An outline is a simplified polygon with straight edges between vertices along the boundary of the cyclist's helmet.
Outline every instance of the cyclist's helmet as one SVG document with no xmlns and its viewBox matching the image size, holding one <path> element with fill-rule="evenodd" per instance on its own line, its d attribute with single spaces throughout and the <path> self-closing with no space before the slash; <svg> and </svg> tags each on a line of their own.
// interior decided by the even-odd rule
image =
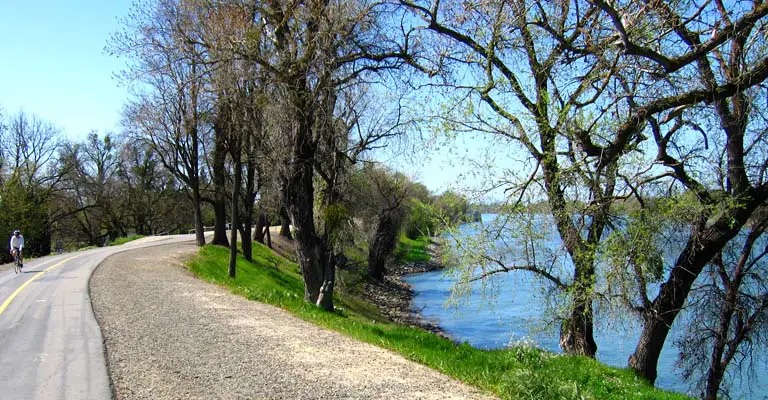
<svg viewBox="0 0 768 400">
<path fill-rule="evenodd" d="M 20 230 L 16 229 L 18 230 L 14 230 L 13 234 L 15 235 L 20 234 Z"/>
</svg>

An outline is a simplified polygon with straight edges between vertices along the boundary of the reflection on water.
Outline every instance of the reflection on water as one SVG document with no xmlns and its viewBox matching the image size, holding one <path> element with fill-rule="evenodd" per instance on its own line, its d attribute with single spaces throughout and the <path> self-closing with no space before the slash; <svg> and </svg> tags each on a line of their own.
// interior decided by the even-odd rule
<svg viewBox="0 0 768 400">
<path fill-rule="evenodd" d="M 473 284 L 473 295 L 463 297 L 459 303 L 452 302 L 448 305 L 454 277 L 441 271 L 435 271 L 406 277 L 414 292 L 413 307 L 422 317 L 437 324 L 450 336 L 458 342 L 466 342 L 475 347 L 486 349 L 497 349 L 519 340 L 532 340 L 538 347 L 555 352 L 561 352 L 559 345 L 559 327 L 543 326 L 548 319 L 544 298 L 540 284 L 525 273 L 511 273 L 494 275 L 489 298 L 481 295 L 481 285 L 478 281 Z M 633 352 L 639 333 L 640 324 L 629 320 L 621 324 L 613 321 L 611 326 L 601 325 L 596 326 L 595 338 L 598 346 L 597 359 L 612 366 L 626 367 L 629 355 Z M 659 360 L 657 387 L 686 393 L 689 385 L 682 379 L 676 366 L 677 350 L 673 344 L 674 336 L 679 335 L 682 324 L 675 323 Z M 732 399 L 768 399 L 768 366 L 760 364 L 752 382 L 735 382 L 731 392 Z M 598 317 L 598 323 L 607 319 Z"/>
</svg>

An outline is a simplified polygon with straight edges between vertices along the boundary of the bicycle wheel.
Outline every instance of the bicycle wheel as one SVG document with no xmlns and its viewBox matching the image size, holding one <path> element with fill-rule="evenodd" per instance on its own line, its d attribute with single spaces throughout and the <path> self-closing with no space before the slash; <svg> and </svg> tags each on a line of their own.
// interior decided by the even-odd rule
<svg viewBox="0 0 768 400">
<path fill-rule="evenodd" d="M 15 256 L 14 259 L 14 265 L 15 271 L 17 274 L 22 271 L 21 270 L 20 264 L 18 256 Z"/>
</svg>

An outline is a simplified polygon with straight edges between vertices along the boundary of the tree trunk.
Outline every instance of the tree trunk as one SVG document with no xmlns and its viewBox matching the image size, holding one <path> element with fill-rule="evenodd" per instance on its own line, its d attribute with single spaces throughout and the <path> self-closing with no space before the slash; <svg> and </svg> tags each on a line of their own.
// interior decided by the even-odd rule
<svg viewBox="0 0 768 400">
<path fill-rule="evenodd" d="M 662 285 L 658 295 L 644 315 L 644 325 L 634 353 L 629 357 L 629 366 L 640 376 L 654 384 L 657 376 L 657 363 L 672 324 L 680 311 L 693 283 L 703 268 L 732 236 L 725 232 L 717 233 L 709 229 L 708 233 L 692 234 L 685 249 L 679 257 L 668 280 Z M 700 223 L 699 228 L 704 226 Z"/>
<path fill-rule="evenodd" d="M 272 248 L 272 246 L 270 228 L 269 224 L 268 222 L 266 227 L 265 228 L 266 244 L 271 250 Z"/>
<path fill-rule="evenodd" d="M 374 279 L 382 280 L 384 276 L 386 263 L 387 259 L 394 249 L 398 228 L 396 222 L 389 214 L 380 215 L 373 242 L 370 246 L 368 258 L 369 270 L 369 276 Z"/>
<path fill-rule="evenodd" d="M 295 241 L 296 245 L 297 259 L 300 265 L 304 282 L 304 300 L 311 303 L 316 304 L 325 275 L 327 252 L 320 238 L 318 238 L 314 231 L 314 223 L 311 219 L 307 222 L 302 216 L 303 213 L 291 207 L 292 215 L 296 215 L 293 219 L 293 224 L 295 228 Z"/>
<path fill-rule="evenodd" d="M 316 153 L 312 143 L 312 123 L 305 117 L 300 119 L 293 145 L 293 156 L 290 162 L 290 173 L 287 178 L 286 205 L 295 233 L 297 260 L 300 265 L 304 281 L 305 293 L 304 300 L 318 305 L 329 311 L 333 311 L 333 293 L 335 274 L 335 266 L 325 239 L 317 235 L 314 223 L 314 175 L 313 160 Z"/>
<path fill-rule="evenodd" d="M 203 227 L 201 204 L 201 198 L 199 190 L 196 186 L 193 190 L 193 199 L 192 199 L 194 211 L 194 220 L 196 236 L 196 242 L 197 246 L 201 247 L 205 245 L 204 226 Z"/>
<path fill-rule="evenodd" d="M 311 200 L 307 202 L 301 201 L 299 202 L 309 204 L 305 207 L 297 206 L 290 206 L 289 211 L 293 217 L 292 221 L 295 228 L 295 238 L 297 258 L 301 268 L 305 289 L 304 300 L 320 306 L 329 311 L 333 311 L 333 302 L 332 298 L 334 274 L 327 271 L 335 269 L 330 252 L 325 245 L 324 240 L 315 233 L 314 222 L 312 216 Z M 330 284 L 325 283 L 330 279 Z M 323 294 L 321 299 L 321 290 Z"/>
<path fill-rule="evenodd" d="M 574 304 L 571 309 L 568 318 L 562 322 L 560 336 L 560 346 L 567 353 L 573 355 L 580 355 L 594 358 L 597 350 L 597 346 L 594 337 L 594 316 L 590 291 L 586 289 L 577 289 L 581 285 L 587 285 L 591 286 L 590 282 L 594 273 L 580 274 L 578 271 L 584 267 L 577 267 L 577 279 L 584 283 L 574 282 L 575 287 L 572 292 Z"/>
<path fill-rule="evenodd" d="M 558 233 L 564 244 L 574 265 L 574 282 L 569 286 L 570 294 L 573 298 L 568 318 L 561 324 L 560 345 L 564 352 L 571 355 L 580 355 L 594 358 L 597 348 L 594 338 L 593 325 L 592 295 L 594 284 L 594 248 L 586 243 L 575 226 L 571 214 L 568 209 L 560 179 L 561 179 L 555 143 L 556 133 L 545 124 L 540 124 L 540 130 L 542 147 L 546 155 L 542 161 L 546 190 L 551 211 Z M 591 224 L 601 224 L 605 221 L 595 220 Z"/>
<path fill-rule="evenodd" d="M 286 208 L 281 206 L 280 210 L 281 226 L 279 233 L 279 235 L 284 237 L 290 240 L 293 239 L 290 229 L 291 222 Z"/>
<path fill-rule="evenodd" d="M 191 147 L 189 151 L 189 165 L 186 167 L 189 183 L 193 190 L 195 213 L 196 237 L 198 246 L 205 246 L 204 227 L 202 217 L 202 197 L 200 191 L 200 172 L 199 168 L 200 144 L 200 138 L 198 135 L 199 111 L 197 105 L 199 88 L 196 80 L 192 80 L 190 85 L 191 101 L 191 119 L 184 122 L 187 137 L 191 142 Z M 192 62 L 192 75 L 196 74 L 196 64 Z"/>
<path fill-rule="evenodd" d="M 279 235 L 290 240 L 293 239 L 291 231 L 291 218 L 288 211 L 287 207 L 285 205 L 287 204 L 286 200 L 288 195 L 287 192 L 289 185 L 286 179 L 282 178 L 279 187 L 279 193 L 281 200 L 279 209 L 279 213 L 281 225 Z"/>
<path fill-rule="evenodd" d="M 657 375 L 657 365 L 659 357 L 673 322 L 680 311 L 690 291 L 692 285 L 703 269 L 741 229 L 753 212 L 765 199 L 765 192 L 760 195 L 745 199 L 743 206 L 739 208 L 733 208 L 722 213 L 717 221 L 713 223 L 706 216 L 702 216 L 692 231 L 685 248 L 678 258 L 667 281 L 661 287 L 659 293 L 644 314 L 644 325 L 634 353 L 629 357 L 629 366 L 640 376 L 648 380 L 651 384 L 655 383 Z"/>
<path fill-rule="evenodd" d="M 228 273 L 229 278 L 234 279 L 236 276 L 237 240 L 237 232 L 240 227 L 238 201 L 242 177 L 241 167 L 241 162 L 238 149 L 232 152 L 234 173 L 232 194 L 231 199 L 232 219 L 230 247 L 230 255 Z"/>
<path fill-rule="evenodd" d="M 244 258 L 249 261 L 253 261 L 252 252 L 252 239 L 253 213 L 253 209 L 252 204 L 249 208 L 247 204 L 245 207 L 245 214 L 243 220 L 242 243 L 242 250 Z"/>
<path fill-rule="evenodd" d="M 213 205 L 215 218 L 214 223 L 214 233 L 212 241 L 212 244 L 229 247 L 229 242 L 226 235 L 226 224 L 227 220 L 226 205 L 226 196 L 222 193 L 218 192 L 226 190 L 223 188 L 216 188 L 214 203 Z"/>
<path fill-rule="evenodd" d="M 706 387 L 704 395 L 705 400 L 718 400 L 719 389 L 724 375 L 722 368 L 717 368 L 716 370 L 710 369 L 708 373 Z"/>
<path fill-rule="evenodd" d="M 26 246 L 24 256 L 31 255 L 41 255 L 39 256 L 47 255 L 51 253 L 52 232 L 51 228 L 51 224 L 47 220 L 46 216 L 46 220 L 42 222 L 40 231 L 39 232 L 40 237 L 37 238 L 33 241 L 28 253 Z M 41 209 L 45 207 L 42 205 Z"/>
<path fill-rule="evenodd" d="M 704 396 L 704 400 L 716 400 L 718 396 L 719 390 L 724 374 L 726 365 L 724 365 L 722 359 L 725 349 L 731 319 L 733 315 L 736 300 L 735 296 L 728 296 L 731 297 L 725 305 L 720 321 L 720 335 L 714 337 L 714 344 L 710 360 L 710 365 L 707 372 L 707 378 Z M 731 289 L 729 295 L 734 294 Z"/>
<path fill-rule="evenodd" d="M 316 305 L 326 310 L 333 311 L 334 307 L 333 302 L 333 293 L 335 282 L 335 261 L 332 253 L 326 248 L 324 255 L 325 257 L 323 261 L 324 267 L 324 273 L 323 282 L 320 288 L 317 300 Z"/>
<path fill-rule="evenodd" d="M 145 225 L 142 218 L 136 218 L 135 230 L 137 235 L 145 235 Z"/>
<path fill-rule="evenodd" d="M 264 243 L 265 236 L 265 232 L 266 218 L 263 210 L 260 207 L 257 215 L 256 222 L 254 232 L 254 240 L 261 243 Z"/>
<path fill-rule="evenodd" d="M 249 261 L 253 261 L 252 252 L 252 217 L 248 217 L 247 211 L 243 219 L 243 227 L 241 230 L 241 247 L 243 254 L 244 258 Z"/>
<path fill-rule="evenodd" d="M 221 126 L 217 125 L 215 128 L 215 137 L 212 170 L 212 178 L 214 189 L 214 201 L 213 205 L 215 217 L 214 226 L 214 235 L 212 240 L 212 244 L 229 247 L 229 242 L 226 235 L 226 222 L 227 224 L 226 206 L 225 167 L 226 153 L 225 132 Z"/>
<path fill-rule="evenodd" d="M 252 232 L 254 215 L 254 208 L 256 196 L 261 184 L 257 184 L 257 177 L 258 165 L 256 161 L 256 156 L 257 148 L 254 136 L 259 129 L 257 128 L 246 134 L 244 147 L 247 153 L 246 171 L 245 192 L 243 197 L 245 214 L 242 246 L 244 257 L 249 261 L 253 261 L 252 252 Z M 255 117 L 251 117 L 257 121 L 259 120 Z"/>
</svg>

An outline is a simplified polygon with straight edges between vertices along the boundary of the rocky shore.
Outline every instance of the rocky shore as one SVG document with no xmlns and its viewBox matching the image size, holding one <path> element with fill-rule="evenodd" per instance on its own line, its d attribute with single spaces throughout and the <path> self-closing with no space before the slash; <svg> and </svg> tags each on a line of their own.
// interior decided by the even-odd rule
<svg viewBox="0 0 768 400">
<path fill-rule="evenodd" d="M 418 310 L 413 309 L 411 302 L 413 296 L 413 292 L 409 285 L 402 278 L 407 275 L 444 269 L 446 267 L 440 263 L 442 256 L 440 252 L 440 244 L 433 239 L 426 249 L 431 258 L 428 262 L 408 262 L 400 264 L 388 265 L 386 274 L 382 282 L 367 281 L 363 289 L 367 300 L 378 307 L 382 313 L 393 322 L 410 326 L 421 328 L 447 338 L 448 337 L 437 324 L 421 317 Z M 273 249 L 280 255 L 289 259 L 295 260 L 295 255 L 292 243 L 287 241 L 276 232 L 279 227 L 273 227 L 272 236 Z"/>
<path fill-rule="evenodd" d="M 447 338 L 448 337 L 435 322 L 424 319 L 419 314 L 412 306 L 413 291 L 403 278 L 408 275 L 444 269 L 444 265 L 439 262 L 441 259 L 439 243 L 431 241 L 427 248 L 427 252 L 431 257 L 431 261 L 419 262 L 408 262 L 397 265 L 389 265 L 383 282 L 367 282 L 365 288 L 365 294 L 369 301 L 378 306 L 382 313 L 394 322 L 410 326 L 421 328 Z"/>
</svg>

